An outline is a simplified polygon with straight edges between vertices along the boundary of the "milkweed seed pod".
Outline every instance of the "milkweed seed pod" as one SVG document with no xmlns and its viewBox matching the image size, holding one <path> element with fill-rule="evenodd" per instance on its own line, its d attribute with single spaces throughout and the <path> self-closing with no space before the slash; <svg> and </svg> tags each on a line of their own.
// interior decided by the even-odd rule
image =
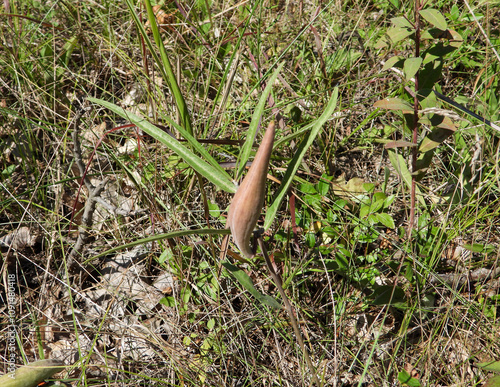
<svg viewBox="0 0 500 387">
<path fill-rule="evenodd" d="M 250 240 L 264 204 L 267 173 L 275 135 L 275 123 L 271 122 L 268 127 L 250 168 L 234 196 L 229 209 L 227 221 L 227 227 L 229 227 L 235 243 L 245 257 L 250 258 L 254 256 L 250 247 Z"/>
</svg>

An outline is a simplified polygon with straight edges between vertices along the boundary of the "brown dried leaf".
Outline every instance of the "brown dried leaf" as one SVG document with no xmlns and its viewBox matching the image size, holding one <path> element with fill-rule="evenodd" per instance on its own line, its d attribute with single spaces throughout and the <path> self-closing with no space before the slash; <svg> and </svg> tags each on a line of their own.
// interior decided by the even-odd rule
<svg viewBox="0 0 500 387">
<path fill-rule="evenodd" d="M 33 234 L 28 227 L 22 227 L 0 238 L 0 245 L 9 247 L 15 250 L 22 250 L 23 248 L 30 247 L 34 246 L 39 236 L 40 235 Z"/>
</svg>

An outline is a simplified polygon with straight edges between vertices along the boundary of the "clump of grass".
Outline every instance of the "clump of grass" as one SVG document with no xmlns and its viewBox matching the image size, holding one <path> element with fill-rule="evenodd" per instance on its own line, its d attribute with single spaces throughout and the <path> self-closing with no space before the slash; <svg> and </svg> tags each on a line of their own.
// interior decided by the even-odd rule
<svg viewBox="0 0 500 387">
<path fill-rule="evenodd" d="M 467 9 L 442 1 L 422 8 L 435 8 L 464 42 L 458 49 L 433 59 L 441 77 L 434 81 L 434 90 L 485 119 L 481 121 L 446 101 L 430 101 L 455 123 L 456 130 L 435 148 L 430 163 L 415 180 L 415 204 L 411 206 L 412 149 L 384 145 L 416 142 L 408 115 L 374 108 L 373 104 L 388 97 L 407 100 L 412 79 L 384 65 L 392 57 L 415 58 L 415 41 L 410 34 L 397 42 L 390 35 L 409 28 L 394 23 L 414 22 L 414 3 L 393 0 L 362 3 L 300 4 L 254 2 L 229 6 L 222 2 L 167 3 L 160 6 L 109 1 L 97 4 L 11 2 L 0 18 L 1 212 L 3 241 L 11 241 L 5 248 L 5 270 L 16 275 L 16 314 L 19 325 L 17 363 L 55 356 L 73 365 L 57 376 L 78 385 L 306 385 L 308 378 L 301 366 L 302 355 L 286 316 L 269 306 L 281 296 L 267 276 L 264 259 L 245 260 L 231 244 L 225 266 L 218 261 L 230 199 L 247 160 L 251 159 L 258 123 L 253 114 L 260 111 L 265 121 L 279 110 L 276 139 L 267 188 L 263 238 L 293 306 L 298 310 L 300 328 L 323 385 L 397 384 L 402 385 L 479 385 L 488 380 L 486 370 L 475 365 L 499 359 L 498 339 L 498 133 L 484 121 L 498 126 L 498 12 L 486 3 Z M 77 237 L 70 215 L 76 206 L 75 223 L 90 197 L 85 188 L 75 206 L 81 175 L 72 158 L 75 98 L 90 108 L 81 118 L 82 155 L 92 183 L 107 182 L 74 273 L 65 282 L 60 274 Z M 24 226 L 30 231 L 30 243 L 12 244 L 13 231 Z M 160 128 L 172 149 L 156 141 L 146 129 L 150 124 Z M 119 269 L 111 261 L 126 262 L 119 286 L 105 281 Z M 88 158 L 95 146 L 89 139 L 120 126 L 105 138 L 92 159 Z M 450 42 L 449 37 L 431 34 L 426 47 Z M 423 120 L 416 138 L 418 144 L 429 133 Z M 157 297 L 152 305 L 134 285 Z M 89 103 L 91 97 L 104 102 L 105 109 Z M 142 132 L 125 126 L 132 123 L 146 127 Z M 272 100 L 261 97 L 267 84 Z M 222 168 L 240 159 L 237 169 Z M 409 221 L 413 206 L 416 222 Z"/>
</svg>

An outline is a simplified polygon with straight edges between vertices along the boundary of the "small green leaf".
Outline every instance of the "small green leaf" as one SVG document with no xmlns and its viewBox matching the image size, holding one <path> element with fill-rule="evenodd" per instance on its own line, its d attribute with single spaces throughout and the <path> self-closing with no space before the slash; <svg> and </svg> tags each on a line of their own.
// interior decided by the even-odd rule
<svg viewBox="0 0 500 387">
<path fill-rule="evenodd" d="M 183 345 L 186 346 L 190 346 L 191 344 L 191 338 L 189 336 L 185 336 L 183 339 Z"/>
<path fill-rule="evenodd" d="M 387 34 L 393 43 L 396 43 L 400 41 L 413 34 L 414 34 L 415 30 L 413 29 L 408 28 L 404 27 L 405 28 L 396 27 L 392 27 L 387 30 Z"/>
<path fill-rule="evenodd" d="M 359 216 L 362 220 L 370 214 L 370 206 L 368 205 L 362 205 L 360 208 Z"/>
<path fill-rule="evenodd" d="M 378 50 L 388 47 L 389 43 L 388 41 L 388 37 L 386 36 L 382 36 L 377 42 L 374 46 L 374 48 Z"/>
<path fill-rule="evenodd" d="M 454 5 L 450 8 L 450 12 L 449 16 L 453 21 L 457 21 L 460 15 L 460 11 L 459 7 L 455 4 L 452 4 Z"/>
<path fill-rule="evenodd" d="M 416 181 L 420 181 L 426 174 L 431 164 L 433 156 L 434 156 L 434 150 L 429 150 L 431 151 L 421 153 L 418 158 L 416 164 L 412 173 Z"/>
<path fill-rule="evenodd" d="M 382 71 L 385 71 L 393 67 L 400 68 L 402 68 L 404 61 L 402 57 L 400 56 L 393 56 L 386 61 L 382 68 Z"/>
<path fill-rule="evenodd" d="M 174 297 L 170 296 L 167 296 L 160 299 L 159 303 L 166 306 L 167 307 L 175 307 L 177 304 L 176 300 Z"/>
<path fill-rule="evenodd" d="M 440 128 L 439 127 L 432 130 L 432 132 L 423 139 L 419 147 L 419 152 L 427 152 L 437 147 L 438 146 L 454 133 L 454 131 L 448 129 Z"/>
<path fill-rule="evenodd" d="M 320 181 L 316 184 L 316 189 L 319 194 L 324 196 L 325 195 L 327 194 L 330 188 L 330 178 L 325 174 L 323 174 Z"/>
<path fill-rule="evenodd" d="M 238 281 L 241 285 L 261 303 L 277 309 L 281 309 L 282 307 L 278 301 L 271 297 L 267 295 L 262 294 L 255 288 L 253 283 L 251 279 L 243 270 L 227 261 L 221 263 Z"/>
<path fill-rule="evenodd" d="M 428 22 L 434 26 L 444 31 L 448 28 L 447 23 L 443 15 L 437 9 L 429 8 L 430 9 L 425 9 L 421 11 L 420 10 L 420 15 Z"/>
<path fill-rule="evenodd" d="M 406 79 L 409 80 L 413 78 L 419 69 L 422 62 L 422 58 L 420 57 L 413 57 L 405 60 L 403 68 L 405 75 Z"/>
<path fill-rule="evenodd" d="M 403 17 L 396 17 L 390 19 L 391 23 L 396 27 L 405 28 L 413 28 L 412 24 L 409 22 L 407 18 Z"/>
<path fill-rule="evenodd" d="M 451 47 L 459 48 L 462 45 L 463 41 L 463 37 L 456 31 L 450 29 L 449 31 L 448 29 L 450 36 L 451 34 L 451 39 L 449 39 Z"/>
<path fill-rule="evenodd" d="M 398 381 L 404 385 L 411 387 L 420 387 L 421 385 L 420 381 L 417 379 L 411 376 L 406 370 L 402 370 L 402 371 L 398 373 Z"/>
<path fill-rule="evenodd" d="M 472 252 L 478 253 L 482 253 L 485 252 L 490 253 L 495 251 L 495 247 L 491 244 L 485 245 L 477 243 L 472 243 L 474 244 L 464 244 L 463 247 L 468 250 Z"/>
<path fill-rule="evenodd" d="M 392 229 L 396 228 L 395 227 L 395 224 L 393 218 L 389 214 L 383 213 L 375 213 L 373 214 L 378 221 L 380 223 L 386 227 Z"/>
<path fill-rule="evenodd" d="M 385 98 L 374 103 L 374 107 L 377 108 L 385 109 L 390 110 L 400 110 L 404 112 L 413 112 L 413 107 L 407 102 L 399 98 Z"/>
<path fill-rule="evenodd" d="M 407 303 L 404 290 L 399 287 L 394 288 L 394 285 L 383 285 L 378 287 L 377 287 L 373 293 L 370 297 L 372 299 L 371 304 L 376 305 L 391 305 L 400 308 L 407 308 Z"/>
</svg>

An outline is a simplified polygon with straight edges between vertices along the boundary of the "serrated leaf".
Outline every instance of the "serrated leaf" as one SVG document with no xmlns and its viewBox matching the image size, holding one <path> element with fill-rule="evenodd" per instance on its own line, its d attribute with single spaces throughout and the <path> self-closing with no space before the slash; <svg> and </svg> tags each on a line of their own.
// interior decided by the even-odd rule
<svg viewBox="0 0 500 387">
<path fill-rule="evenodd" d="M 422 58 L 420 57 L 413 57 L 405 60 L 403 68 L 404 73 L 407 80 L 409 80 L 413 78 L 419 69 L 421 64 L 422 64 Z"/>
<path fill-rule="evenodd" d="M 431 8 L 427 9 L 425 9 L 420 11 L 420 15 L 428 22 L 434 26 L 444 31 L 448 28 L 447 23 L 444 17 L 439 10 Z"/>
<path fill-rule="evenodd" d="M 241 285 L 261 303 L 269 306 L 273 308 L 280 309 L 282 308 L 281 304 L 273 298 L 267 295 L 262 294 L 255 288 L 253 283 L 250 277 L 243 270 L 236 266 L 226 261 L 221 263 L 238 281 Z"/>
<path fill-rule="evenodd" d="M 407 102 L 401 99 L 397 98 L 385 98 L 374 103 L 374 107 L 383 109 L 392 110 L 399 110 L 405 112 L 413 112 L 413 107 Z"/>
</svg>

